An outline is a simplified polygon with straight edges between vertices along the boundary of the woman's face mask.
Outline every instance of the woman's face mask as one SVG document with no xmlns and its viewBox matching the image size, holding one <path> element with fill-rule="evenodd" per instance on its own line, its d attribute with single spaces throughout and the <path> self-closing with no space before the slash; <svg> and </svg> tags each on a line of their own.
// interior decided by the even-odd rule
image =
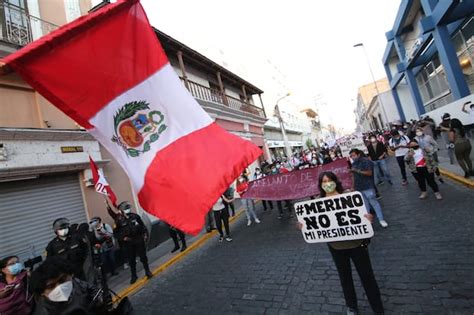
<svg viewBox="0 0 474 315">
<path fill-rule="evenodd" d="M 7 267 L 8 272 L 12 275 L 16 275 L 20 273 L 24 268 L 24 265 L 22 263 L 18 262 L 14 264 Z"/>
<path fill-rule="evenodd" d="M 69 228 L 63 228 L 65 229 L 61 229 L 57 230 L 57 235 L 61 237 L 63 237 L 67 236 L 69 232 Z"/>
<path fill-rule="evenodd" d="M 327 193 L 331 193 L 335 191 L 337 185 L 336 184 L 334 181 L 328 181 L 330 182 L 325 182 L 321 184 L 321 188 Z"/>
<path fill-rule="evenodd" d="M 421 131 L 417 131 L 416 134 L 416 136 L 420 137 L 423 136 L 423 132 Z"/>
</svg>

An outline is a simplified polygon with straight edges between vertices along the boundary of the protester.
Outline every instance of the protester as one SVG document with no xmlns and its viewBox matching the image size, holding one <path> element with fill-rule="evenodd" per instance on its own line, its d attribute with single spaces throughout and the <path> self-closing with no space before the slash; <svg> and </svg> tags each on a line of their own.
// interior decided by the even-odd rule
<svg viewBox="0 0 474 315">
<path fill-rule="evenodd" d="M 379 288 L 373 272 L 368 247 L 369 240 L 361 239 L 363 240 L 356 240 L 332 242 L 328 242 L 328 247 L 332 256 L 338 272 L 347 308 L 347 314 L 357 314 L 358 310 L 358 304 L 352 275 L 351 260 L 354 264 L 361 281 L 370 304 L 375 314 L 384 314 L 384 309 Z M 325 197 L 334 196 L 343 193 L 343 188 L 341 182 L 333 172 L 324 172 L 320 174 L 318 182 L 320 193 L 320 197 Z M 372 220 L 372 215 L 366 214 L 367 219 Z"/>
<path fill-rule="evenodd" d="M 445 113 L 442 117 L 442 121 L 439 126 L 440 131 L 450 160 L 450 164 L 453 165 L 454 163 L 454 143 L 450 143 L 449 137 L 450 125 L 451 117 L 449 113 Z"/>
<path fill-rule="evenodd" d="M 262 200 L 264 211 L 267 211 L 269 206 L 271 212 L 272 209 L 273 211 L 273 205 L 272 201 L 268 200 Z M 256 168 L 254 175 L 254 180 L 257 180 L 262 178 L 266 176 L 260 169 L 261 168 Z M 232 198 L 233 198 L 233 195 L 231 196 L 224 194 L 225 195 L 227 199 Z M 268 202 L 268 207 L 267 205 Z"/>
<path fill-rule="evenodd" d="M 0 260 L 0 314 L 5 315 L 27 315 L 31 313 L 33 303 L 28 286 L 28 274 L 23 265 L 17 256 L 9 256 Z"/>
<path fill-rule="evenodd" d="M 435 140 L 434 138 L 429 135 L 426 135 L 421 127 L 417 127 L 416 131 L 416 135 L 414 139 L 418 142 L 419 145 L 422 150 L 426 150 L 432 154 L 437 165 L 439 162 L 437 151 L 439 150 L 438 144 Z M 434 172 L 438 179 L 441 183 L 444 183 L 444 181 L 437 166 L 434 167 Z"/>
<path fill-rule="evenodd" d="M 376 193 L 374 188 L 373 179 L 373 163 L 367 158 L 362 156 L 363 152 L 357 149 L 352 149 L 349 153 L 352 160 L 352 167 L 350 170 L 353 174 L 354 190 L 361 192 L 368 207 L 370 205 L 374 210 L 381 226 L 385 228 L 389 225 L 384 219 L 382 209 L 380 204 L 376 198 Z"/>
<path fill-rule="evenodd" d="M 105 313 L 105 306 L 102 297 L 98 292 L 98 288 L 75 277 L 70 265 L 65 261 L 56 257 L 50 257 L 44 262 L 32 273 L 31 280 L 31 288 L 35 297 L 36 305 L 34 315 L 80 314 L 84 315 L 101 314 Z"/>
<path fill-rule="evenodd" d="M 370 160 L 374 163 L 375 173 L 375 181 L 379 184 L 383 184 L 383 179 L 387 180 L 387 182 L 391 185 L 393 184 L 391 178 L 386 162 L 387 154 L 387 150 L 385 146 L 379 141 L 377 139 L 375 135 L 371 135 L 369 139 L 371 143 L 367 147 Z M 380 168 L 383 173 L 381 175 Z"/>
<path fill-rule="evenodd" d="M 172 253 L 173 253 L 181 249 L 181 252 L 184 252 L 187 248 L 185 234 L 180 230 L 170 225 L 168 225 L 169 229 L 169 234 L 173 241 L 175 246 L 171 252 Z M 178 235 L 181 242 L 182 246 L 180 246 L 178 238 Z"/>
<path fill-rule="evenodd" d="M 88 255 L 89 248 L 84 239 L 76 233 L 74 234 L 70 233 L 69 228 L 70 224 L 68 218 L 58 218 L 53 223 L 53 230 L 56 236 L 52 241 L 50 241 L 46 248 L 46 256 L 49 257 L 58 256 L 66 261 L 71 266 L 74 276 L 82 280 L 85 280 L 84 263 Z"/>
<path fill-rule="evenodd" d="M 119 274 L 116 272 L 115 251 L 115 240 L 112 227 L 106 223 L 104 223 L 100 217 L 93 217 L 89 223 L 91 227 L 94 234 L 95 239 L 94 246 L 99 250 L 100 254 L 100 258 L 102 263 L 105 268 L 104 275 L 108 270 L 112 276 Z"/>
<path fill-rule="evenodd" d="M 410 148 L 406 155 L 405 160 L 407 164 L 409 169 L 418 183 L 421 193 L 419 197 L 421 199 L 426 199 L 428 195 L 426 187 L 426 182 L 431 187 L 435 194 L 436 199 L 441 200 L 442 198 L 435 180 L 434 174 L 436 166 L 436 162 L 431 151 L 427 148 L 421 149 L 417 141 L 414 138 L 409 145 Z"/>
<path fill-rule="evenodd" d="M 399 131 L 393 130 L 391 133 L 392 137 L 389 141 L 389 145 L 391 150 L 395 152 L 396 159 L 400 169 L 402 177 L 402 185 L 406 185 L 408 184 L 405 165 L 404 158 L 408 151 L 407 147 L 410 141 L 408 137 L 404 135 L 401 135 Z"/>
<path fill-rule="evenodd" d="M 245 208 L 247 219 L 247 226 L 250 226 L 252 223 L 252 217 L 254 220 L 256 224 L 257 222 L 257 224 L 261 222 L 258 218 L 255 212 L 255 206 L 254 201 L 255 200 L 242 198 L 241 200 L 242 200 L 245 206 Z M 241 175 L 238 179 L 237 189 L 237 193 L 241 196 L 248 190 L 248 182 L 245 178 L 245 177 Z"/>
<path fill-rule="evenodd" d="M 136 256 L 139 256 L 144 268 L 146 276 L 150 279 L 153 276 L 149 268 L 145 242 L 148 240 L 148 232 L 142 220 L 138 214 L 133 213 L 130 203 L 125 201 L 117 205 L 120 213 L 117 218 L 116 226 L 114 234 L 120 242 L 121 241 L 127 254 L 129 264 L 131 273 L 131 278 L 130 282 L 131 284 L 135 283 L 137 279 L 136 264 Z"/>
<path fill-rule="evenodd" d="M 233 200 L 228 199 L 223 195 L 217 199 L 216 203 L 212 207 L 215 220 L 217 229 L 219 233 L 219 240 L 221 243 L 224 239 L 224 236 L 222 228 L 222 223 L 224 223 L 225 233 L 226 231 L 225 240 L 231 243 L 232 239 L 230 233 L 229 220 L 229 216 L 228 209 L 225 204 L 226 202 L 230 202 Z"/>
<path fill-rule="evenodd" d="M 472 148 L 470 141 L 466 136 L 465 130 L 460 120 L 453 118 L 455 119 L 451 119 L 450 124 L 449 139 L 450 143 L 454 143 L 454 152 L 458 163 L 465 173 L 464 177 L 467 178 L 474 175 L 472 164 L 470 157 L 470 155 Z"/>
</svg>

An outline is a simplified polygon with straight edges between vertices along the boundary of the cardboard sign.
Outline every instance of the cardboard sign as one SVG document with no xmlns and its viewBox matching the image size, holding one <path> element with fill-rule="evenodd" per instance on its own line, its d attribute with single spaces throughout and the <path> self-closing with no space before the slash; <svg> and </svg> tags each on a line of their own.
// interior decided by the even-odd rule
<svg viewBox="0 0 474 315">
<path fill-rule="evenodd" d="M 298 220 L 302 225 L 302 233 L 304 240 L 308 243 L 318 243 L 339 241 L 363 239 L 372 237 L 374 234 L 371 222 L 363 215 L 368 213 L 364 200 L 360 192 L 351 192 L 349 193 L 302 202 L 295 204 L 295 210 Z"/>
<path fill-rule="evenodd" d="M 306 198 L 319 195 L 318 177 L 321 172 L 328 171 L 333 171 L 341 181 L 344 189 L 350 189 L 352 185 L 352 175 L 349 171 L 348 164 L 346 159 L 341 159 L 319 167 L 293 171 L 288 173 L 268 176 L 249 183 L 249 188 L 242 198 L 250 199 L 273 200 L 293 200 Z"/>
<path fill-rule="evenodd" d="M 349 157 L 349 153 L 353 148 L 358 149 L 362 151 L 368 155 L 368 151 L 366 146 L 362 138 L 358 137 L 360 138 L 347 139 L 340 142 L 339 145 L 343 157 Z"/>
</svg>

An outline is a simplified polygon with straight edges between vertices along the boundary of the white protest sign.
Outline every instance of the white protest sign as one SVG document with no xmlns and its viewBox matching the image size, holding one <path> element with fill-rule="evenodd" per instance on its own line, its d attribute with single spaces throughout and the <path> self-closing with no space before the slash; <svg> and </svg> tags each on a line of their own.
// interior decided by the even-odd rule
<svg viewBox="0 0 474 315">
<path fill-rule="evenodd" d="M 306 201 L 295 204 L 295 209 L 298 220 L 302 225 L 302 233 L 303 237 L 307 243 L 316 243 L 363 239 L 372 237 L 374 234 L 371 222 L 363 215 L 368 213 L 361 192 L 352 192 L 329 197 Z"/>
<path fill-rule="evenodd" d="M 368 152 L 367 148 L 362 138 L 358 137 L 357 138 L 347 139 L 340 141 L 339 145 L 341 150 L 342 156 L 345 157 L 349 157 L 349 154 L 350 150 L 355 149 L 353 148 L 358 149 L 362 151 L 367 154 Z"/>
</svg>

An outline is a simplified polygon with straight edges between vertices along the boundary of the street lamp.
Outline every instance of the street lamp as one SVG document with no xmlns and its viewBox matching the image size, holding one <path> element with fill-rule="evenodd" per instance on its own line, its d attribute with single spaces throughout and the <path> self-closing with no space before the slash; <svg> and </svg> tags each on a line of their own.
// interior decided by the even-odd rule
<svg viewBox="0 0 474 315">
<path fill-rule="evenodd" d="M 278 103 L 283 99 L 291 95 L 291 93 L 287 93 L 287 94 L 279 98 L 276 103 L 274 110 L 274 115 L 278 118 L 280 125 L 281 130 L 283 137 L 286 154 L 288 159 L 291 158 L 292 152 L 290 147 L 289 144 L 285 129 L 284 124 L 283 118 L 282 118 Z"/>
<path fill-rule="evenodd" d="M 358 43 L 352 46 L 355 48 L 360 47 L 362 47 L 363 48 L 364 54 L 365 55 L 368 67 L 373 80 L 373 81 L 376 91 L 378 97 L 380 94 L 376 81 L 376 80 L 371 67 L 367 52 L 363 43 Z M 379 97 L 379 101 L 382 108 L 383 113 L 387 124 L 389 123 L 387 115 L 381 97 Z"/>
</svg>

